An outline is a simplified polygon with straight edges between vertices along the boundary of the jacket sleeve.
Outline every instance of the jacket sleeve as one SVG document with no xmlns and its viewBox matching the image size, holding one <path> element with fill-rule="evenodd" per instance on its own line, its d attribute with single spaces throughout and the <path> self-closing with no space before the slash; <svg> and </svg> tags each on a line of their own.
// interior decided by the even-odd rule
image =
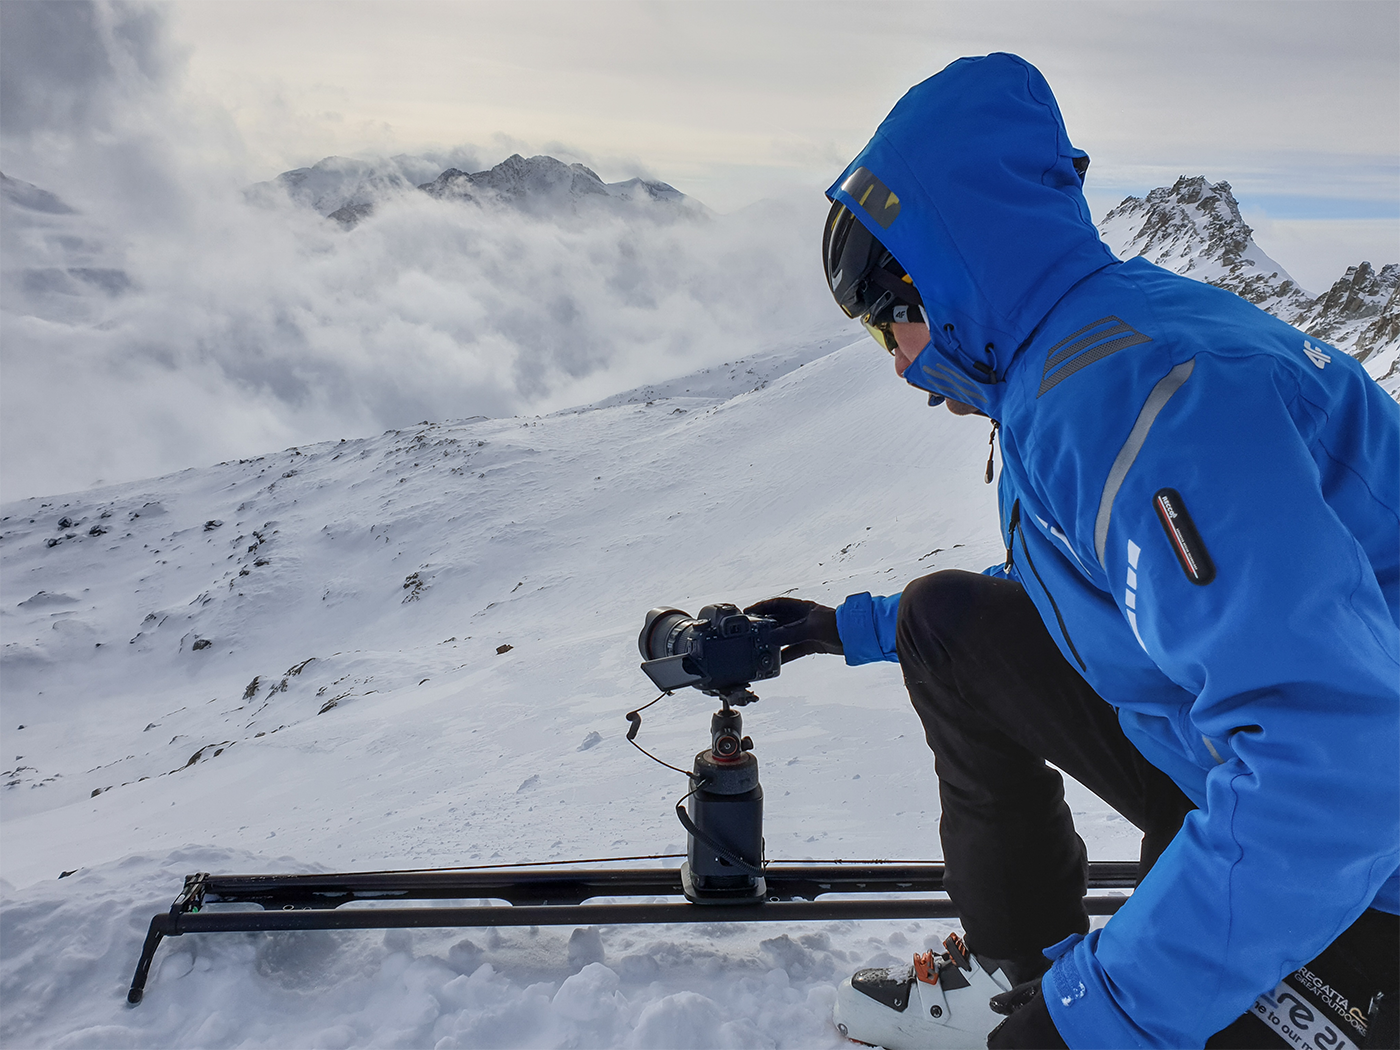
<svg viewBox="0 0 1400 1050">
<path fill-rule="evenodd" d="M 1212 362 L 1202 353 L 1193 375 L 1159 416 L 1113 501 L 1103 561 L 1116 600 L 1152 661 L 1196 699 L 1173 714 L 1181 748 L 1209 769 L 1204 807 L 1194 812 L 1148 876 L 1105 928 L 1056 946 L 1043 988 L 1054 1022 L 1070 1047 L 1199 1047 L 1290 972 L 1315 957 L 1369 906 L 1400 864 L 1400 636 L 1366 552 L 1326 499 L 1344 468 L 1314 435 L 1306 439 L 1295 417 L 1315 410 L 1290 403 L 1286 377 L 1271 380 L 1255 371 Z M 1216 574 L 1208 583 L 1193 582 L 1153 501 L 1164 488 L 1179 494 L 1173 505 L 1192 519 Z M 1394 464 L 1381 463 L 1369 478 L 1373 520 L 1396 516 Z"/>
<path fill-rule="evenodd" d="M 837 628 L 842 644 L 846 663 L 851 666 L 878 661 L 898 662 L 895 640 L 900 595 L 872 596 L 868 591 L 848 597 L 836 610 Z"/>
</svg>

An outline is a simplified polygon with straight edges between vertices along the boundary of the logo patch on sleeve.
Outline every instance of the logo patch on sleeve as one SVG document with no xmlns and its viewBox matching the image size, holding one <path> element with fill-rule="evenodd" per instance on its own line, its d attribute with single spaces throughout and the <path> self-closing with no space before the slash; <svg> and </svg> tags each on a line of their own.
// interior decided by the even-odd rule
<svg viewBox="0 0 1400 1050">
<path fill-rule="evenodd" d="M 1182 568 L 1188 579 L 1194 584 L 1203 585 L 1209 584 L 1216 576 L 1215 567 L 1195 525 L 1188 513 L 1181 495 L 1175 489 L 1163 488 L 1153 496 L 1153 507 Z"/>
</svg>

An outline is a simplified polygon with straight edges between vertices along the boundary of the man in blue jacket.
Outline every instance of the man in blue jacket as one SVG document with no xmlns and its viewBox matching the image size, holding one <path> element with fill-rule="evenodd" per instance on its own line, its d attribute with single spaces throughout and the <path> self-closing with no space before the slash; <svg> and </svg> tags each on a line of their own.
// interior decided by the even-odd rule
<svg viewBox="0 0 1400 1050">
<path fill-rule="evenodd" d="M 939 994 L 971 973 L 998 973 L 1004 1021 L 988 1045 L 1013 1047 L 1394 1046 L 1400 959 L 1400 410 L 1353 360 L 1232 295 L 1135 259 L 1120 263 L 1099 239 L 1081 190 L 1088 157 L 1071 144 L 1050 88 L 1036 69 L 1013 55 L 962 59 L 907 93 L 832 188 L 825 249 L 828 280 L 839 303 L 895 355 L 903 379 L 959 413 L 988 416 L 999 429 L 1003 463 L 999 493 L 1007 562 L 985 575 L 938 572 L 893 597 L 851 596 L 836 610 L 783 598 L 756 607 L 782 620 L 792 656 L 843 651 L 848 664 L 897 659 L 936 758 L 947 881 L 972 955 Z M 1082 904 L 1086 859 L 1049 760 L 1092 789 L 1144 831 L 1143 880 L 1105 928 L 1090 932 Z M 841 990 L 845 1000 L 890 1013 L 891 1026 L 849 1036 L 871 1042 L 941 1045 L 937 1019 L 904 1024 L 911 988 L 937 985 L 939 968 L 925 958 L 916 975 L 866 971 Z"/>
</svg>

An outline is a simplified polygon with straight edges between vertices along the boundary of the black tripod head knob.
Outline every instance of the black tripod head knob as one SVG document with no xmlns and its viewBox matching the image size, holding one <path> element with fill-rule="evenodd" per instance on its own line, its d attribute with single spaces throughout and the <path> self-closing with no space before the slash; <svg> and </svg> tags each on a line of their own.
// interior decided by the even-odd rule
<svg viewBox="0 0 1400 1050">
<path fill-rule="evenodd" d="M 745 738 L 742 731 L 742 720 L 738 711 L 727 707 L 714 713 L 711 720 L 712 752 L 716 762 L 737 761 L 745 750 L 751 749 L 753 743 L 749 740 L 749 748 L 744 747 Z"/>
</svg>

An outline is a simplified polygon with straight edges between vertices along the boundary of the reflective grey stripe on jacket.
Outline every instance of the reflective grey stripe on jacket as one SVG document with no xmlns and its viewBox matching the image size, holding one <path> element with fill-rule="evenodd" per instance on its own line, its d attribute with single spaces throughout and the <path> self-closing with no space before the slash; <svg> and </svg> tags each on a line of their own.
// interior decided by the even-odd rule
<svg viewBox="0 0 1400 1050">
<path fill-rule="evenodd" d="M 1194 358 L 1176 366 L 1154 386 L 1133 426 L 1127 439 L 1114 460 L 1103 491 L 1094 527 L 1094 546 L 1097 559 L 1106 570 L 1105 555 L 1107 537 L 1114 501 L 1156 418 L 1173 395 L 1191 375 L 1194 365 Z"/>
</svg>

